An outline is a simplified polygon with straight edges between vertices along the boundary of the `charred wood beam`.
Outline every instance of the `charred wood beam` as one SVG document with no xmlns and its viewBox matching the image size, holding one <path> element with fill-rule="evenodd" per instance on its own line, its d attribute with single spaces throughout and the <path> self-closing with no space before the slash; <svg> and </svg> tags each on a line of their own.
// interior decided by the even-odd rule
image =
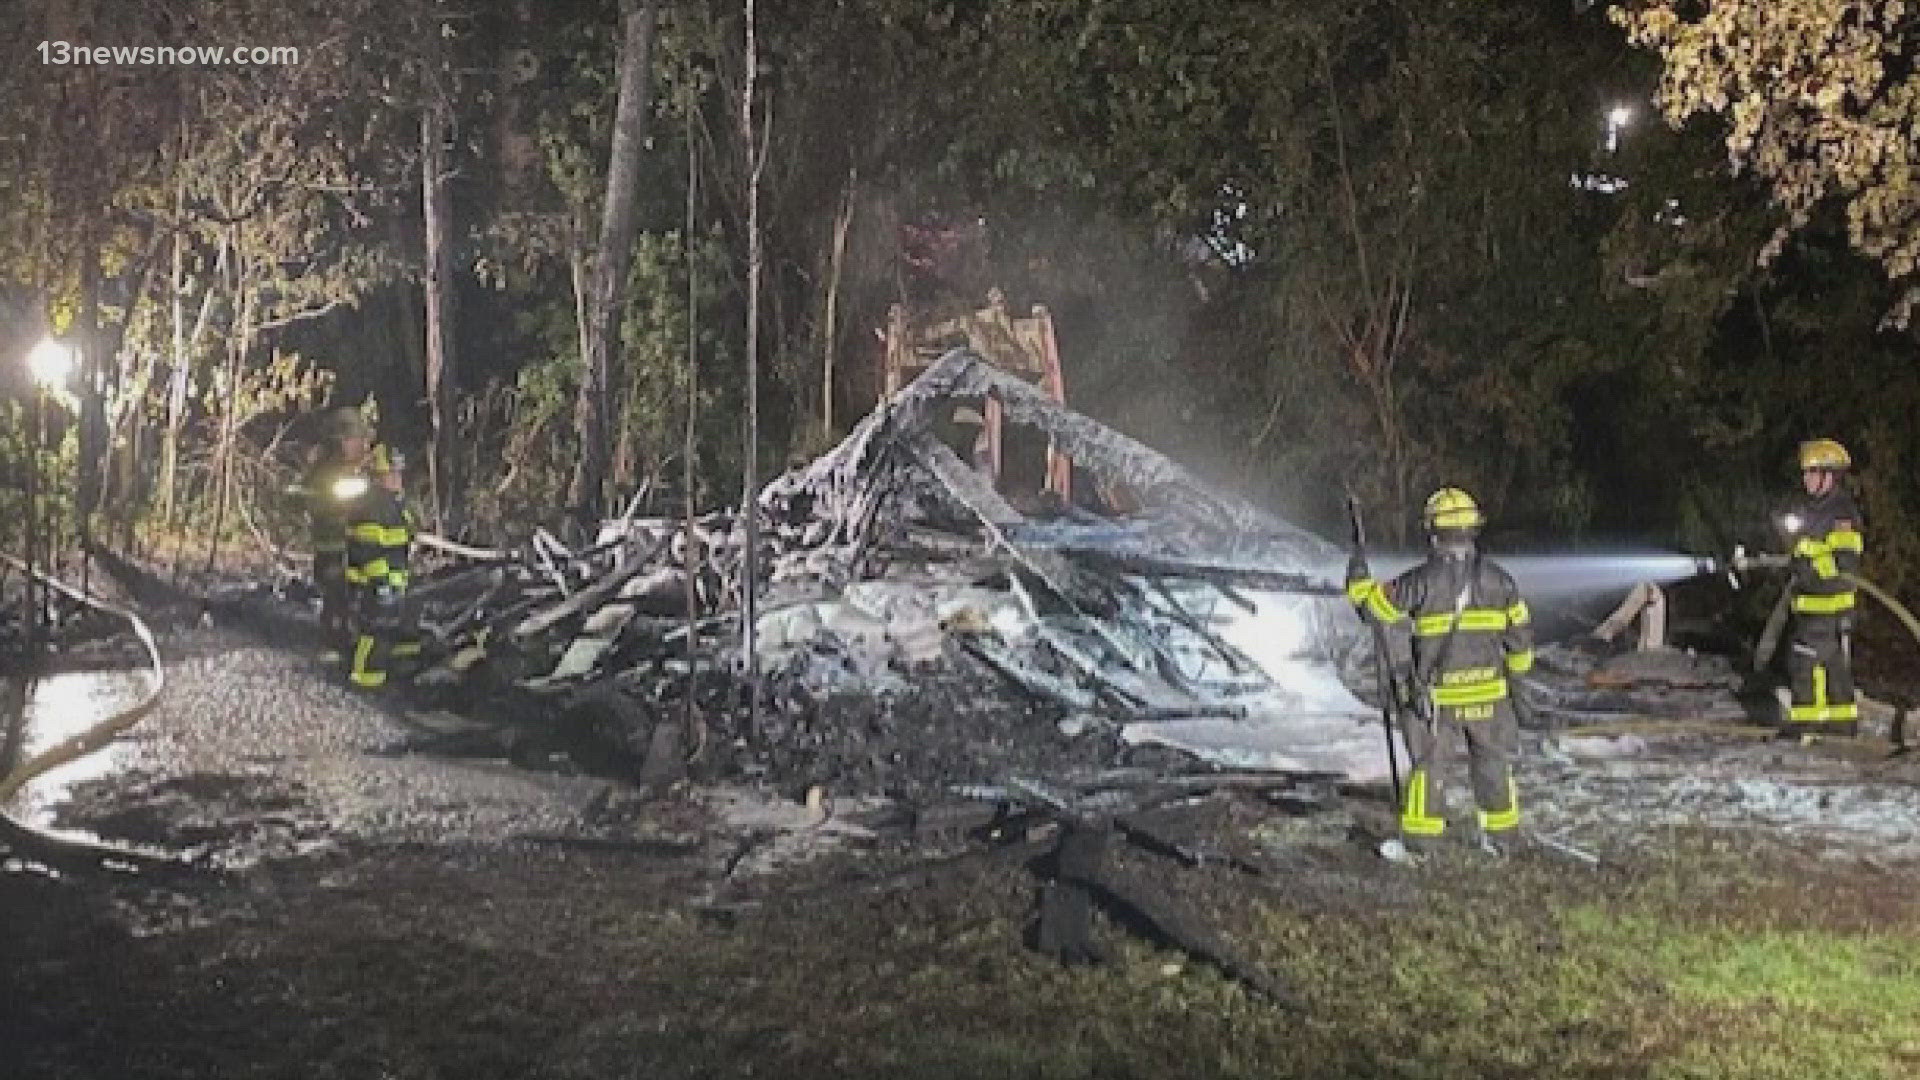
<svg viewBox="0 0 1920 1080">
<path fill-rule="evenodd" d="M 500 549 L 484 548 L 464 544 L 430 533 L 415 534 L 414 541 L 429 549 L 462 558 L 484 562 L 504 562 L 513 561 L 516 557 L 514 553 Z"/>
<path fill-rule="evenodd" d="M 1163 580 L 1151 579 L 1152 588 L 1163 603 L 1154 608 L 1175 621 L 1206 644 L 1231 672 L 1237 675 L 1258 675 L 1263 682 L 1271 685 L 1271 681 L 1262 668 L 1242 651 L 1217 634 L 1204 617 L 1194 614 L 1167 586 Z"/>
<path fill-rule="evenodd" d="M 1051 400 L 1041 388 L 989 364 L 969 348 L 951 350 L 897 396 L 893 404 L 901 428 L 927 428 L 936 417 L 938 409 L 951 399 L 978 400 L 990 395 L 999 401 L 1007 419 L 1042 431 L 1077 464 L 1102 481 L 1124 485 L 1147 507 L 1168 511 L 1174 517 L 1229 536 L 1252 531 L 1284 537 L 1303 546 L 1324 547 L 1324 541 L 1272 519 L 1244 501 L 1214 491 L 1198 477 L 1153 449 Z"/>
<path fill-rule="evenodd" d="M 569 597 L 561 604 L 530 616 L 515 626 L 511 636 L 516 640 L 524 640 L 547 630 L 569 618 L 605 604 L 616 596 L 629 580 L 654 567 L 656 561 L 667 547 L 672 533 L 654 540 L 645 552 L 618 562 L 614 571 Z"/>
<path fill-rule="evenodd" d="M 1099 961 L 1104 955 L 1091 936 L 1091 911 L 1096 904 L 1122 924 L 1184 952 L 1283 1007 L 1298 1008 L 1300 1004 L 1280 982 L 1246 958 L 1198 918 L 1169 891 L 1116 863 L 1110 857 L 1110 838 L 1116 827 L 1111 821 L 1067 820 L 1052 856 L 1049 881 L 1043 887 L 1032 941 L 1038 950 L 1065 960 Z"/>
<path fill-rule="evenodd" d="M 1194 580 L 1230 587 L 1325 597 L 1344 597 L 1344 587 L 1313 575 L 1142 554 L 1109 551 L 1089 546 L 1061 545 L 1051 549 L 1115 572 L 1137 576 Z"/>
<path fill-rule="evenodd" d="M 1094 694 L 1068 681 L 1038 670 L 1015 659 L 980 636 L 968 635 L 961 638 L 962 648 L 1021 689 L 1033 696 L 1054 701 L 1072 711 L 1092 711 L 1096 706 L 1097 699 Z"/>
</svg>

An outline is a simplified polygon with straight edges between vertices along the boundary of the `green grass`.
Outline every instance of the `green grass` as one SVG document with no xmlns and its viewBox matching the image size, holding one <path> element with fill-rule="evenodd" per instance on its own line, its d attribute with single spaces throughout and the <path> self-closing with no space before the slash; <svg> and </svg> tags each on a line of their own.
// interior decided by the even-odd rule
<svg viewBox="0 0 1920 1080">
<path fill-rule="evenodd" d="M 1905 889 L 1890 880 L 1860 880 L 1808 900 L 1798 882 L 1734 860 L 1683 859 L 1633 875 L 1572 873 L 1562 866 L 1523 866 L 1509 873 L 1472 868 L 1427 878 L 1424 898 L 1409 906 L 1300 904 L 1242 905 L 1226 914 L 1242 947 L 1292 979 L 1306 1008 L 1289 1013 L 1175 954 L 1122 938 L 1115 962 L 1103 968 L 1064 968 L 1019 950 L 1017 909 L 952 925 L 935 907 L 903 922 L 874 922 L 860 963 L 849 964 L 835 933 L 802 933 L 774 945 L 754 934 L 731 942 L 733 961 L 707 951 L 706 991 L 790 1037 L 759 1043 L 800 1074 L 810 1065 L 862 1076 L 1130 1077 L 1609 1078 L 1656 1080 L 1893 1080 L 1920 1075 L 1920 936 L 1903 893 L 1863 914 L 1863 897 L 1874 888 Z M 750 963 L 756 973 L 742 1002 L 740 977 Z"/>
<path fill-rule="evenodd" d="M 863 891 L 746 909 L 732 924 L 696 917 L 676 904 L 636 902 L 614 879 L 577 892 L 505 889 L 462 930 L 457 877 L 446 893 L 365 891 L 345 919 L 338 899 L 319 895 L 296 933 L 263 933 L 244 955 L 226 954 L 228 930 L 154 940 L 145 948 L 181 950 L 169 960 L 125 950 L 126 1028 L 144 1048 L 159 1042 L 185 1064 L 139 1076 L 206 1075 L 207 1031 L 252 1038 L 255 1057 L 285 1049 L 303 1076 L 523 1076 L 535 1080 L 699 1076 L 993 1078 L 1052 1080 L 1192 1078 L 1411 1080 L 1897 1080 L 1920 1076 L 1920 900 L 1913 881 L 1856 866 L 1759 858 L 1741 846 L 1676 840 L 1676 853 L 1635 868 L 1597 873 L 1548 862 L 1466 862 L 1413 872 L 1374 865 L 1332 882 L 1275 878 L 1259 892 L 1223 876 L 1167 868 L 1164 878 L 1249 958 L 1292 983 L 1301 1008 L 1284 1010 L 1204 965 L 1105 928 L 1116 957 L 1104 967 L 1064 967 L 1022 946 L 1034 881 L 1020 866 L 975 864 L 936 875 L 934 887 Z M 52 992 L 43 974 L 21 976 L 35 996 Z"/>
<path fill-rule="evenodd" d="M 1642 916 L 1622 919 L 1607 913 L 1588 912 L 1583 920 L 1598 949 L 1621 942 L 1645 944 L 1652 969 L 1670 986 L 1673 1015 L 1700 1019 L 1712 1028 L 1682 1042 L 1656 1075 L 1680 1077 L 1740 1076 L 1825 1078 L 1908 1077 L 1920 1074 L 1920 938 L 1909 929 L 1877 932 L 1673 925 Z"/>
</svg>

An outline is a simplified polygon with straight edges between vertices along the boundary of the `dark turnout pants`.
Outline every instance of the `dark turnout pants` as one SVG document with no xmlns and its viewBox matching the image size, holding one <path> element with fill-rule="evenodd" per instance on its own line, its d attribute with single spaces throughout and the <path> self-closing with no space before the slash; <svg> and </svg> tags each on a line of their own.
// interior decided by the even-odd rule
<svg viewBox="0 0 1920 1080">
<path fill-rule="evenodd" d="M 1857 732 L 1858 711 L 1851 667 L 1850 617 L 1843 615 L 1796 614 L 1792 622 L 1787 659 L 1791 701 L 1784 729 L 1793 733 L 1853 735 Z"/>
<path fill-rule="evenodd" d="M 1469 774 L 1478 809 L 1477 821 L 1483 833 L 1496 834 L 1517 828 L 1519 816 L 1512 764 L 1518 749 L 1518 722 L 1512 703 L 1502 699 L 1487 705 L 1435 708 L 1436 720 L 1431 730 L 1416 717 L 1408 716 L 1403 734 L 1412 760 L 1401 813 L 1401 831 L 1410 841 L 1437 838 L 1445 832 L 1444 778 L 1453 756 L 1455 742 L 1464 738 L 1469 761 Z"/>
<path fill-rule="evenodd" d="M 403 597 L 391 594 L 383 598 L 372 590 L 364 590 L 357 603 L 355 614 L 355 636 L 349 662 L 349 680 L 353 685 L 366 689 L 377 689 L 386 685 L 398 660 L 403 668 L 410 667 L 421 651 L 418 633 Z"/>
<path fill-rule="evenodd" d="M 348 647 L 350 638 L 349 627 L 352 604 L 351 590 L 345 578 L 346 556 L 344 549 L 334 550 L 321 550 L 313 552 L 313 576 L 321 601 L 320 619 L 326 648 L 343 651 Z"/>
</svg>

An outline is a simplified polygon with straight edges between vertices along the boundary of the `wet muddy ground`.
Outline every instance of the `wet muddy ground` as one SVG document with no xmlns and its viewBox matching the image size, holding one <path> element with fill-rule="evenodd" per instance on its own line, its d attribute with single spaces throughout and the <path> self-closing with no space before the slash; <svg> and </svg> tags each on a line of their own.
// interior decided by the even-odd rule
<svg viewBox="0 0 1920 1080">
<path fill-rule="evenodd" d="M 1868 743 L 1805 747 L 1701 734 L 1531 743 L 1525 791 L 1534 829 L 1599 857 L 1599 865 L 1541 848 L 1502 861 L 1452 849 L 1418 867 L 1392 866 L 1373 853 L 1391 818 L 1379 793 L 1349 792 L 1312 804 L 1239 790 L 1171 807 L 1156 819 L 1162 832 L 1211 857 L 1195 868 L 1131 844 L 1116 851 L 1122 868 L 1156 883 L 1286 989 L 1284 1001 L 1262 996 L 1181 950 L 1102 917 L 1096 933 L 1114 958 L 1102 967 L 1063 966 L 1026 948 L 1046 827 L 987 840 L 951 835 L 915 842 L 882 807 L 840 794 L 810 808 L 785 791 L 686 786 L 652 799 L 615 780 L 511 765 L 484 735 L 349 694 L 295 654 L 221 631 L 196 629 L 170 638 L 168 699 L 107 757 L 48 778 L 13 809 L 21 818 L 185 859 L 178 872 L 54 871 L 13 858 L 0 876 L 0 1076 L 27 1078 L 895 1076 L 1890 1076 L 1920 1057 L 1920 1030 L 1860 1028 L 1858 1054 L 1829 1075 L 1797 1057 L 1690 1066 L 1715 1031 L 1761 1019 L 1683 1003 L 1685 987 L 1612 958 L 1635 950 L 1585 939 L 1595 910 L 1713 912 L 1714 922 L 1813 932 L 1896 934 L 1875 972 L 1920 974 L 1913 943 L 1919 767 Z M 1807 1023 L 1790 1000 L 1772 1006 L 1787 1030 Z M 1477 1028 L 1462 1018 L 1492 1009 L 1512 1016 Z M 1507 991 L 1539 1012 L 1490 1003 Z"/>
</svg>

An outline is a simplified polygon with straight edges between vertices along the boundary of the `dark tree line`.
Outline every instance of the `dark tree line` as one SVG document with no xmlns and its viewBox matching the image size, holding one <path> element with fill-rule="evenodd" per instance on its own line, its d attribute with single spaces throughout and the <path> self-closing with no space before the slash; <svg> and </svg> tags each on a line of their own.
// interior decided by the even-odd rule
<svg viewBox="0 0 1920 1080">
<path fill-rule="evenodd" d="M 1897 583 L 1920 506 L 1900 475 L 1915 455 L 1911 336 L 1882 324 L 1899 297 L 1880 268 L 1849 252 L 1849 219 L 1835 204 L 1794 205 L 1796 231 L 1771 263 L 1758 261 L 1784 218 L 1761 181 L 1731 172 L 1715 117 L 1668 129 L 1650 108 L 1661 58 L 1635 50 L 1602 11 L 1524 0 L 1176 4 L 1170 0 L 758 0 L 750 81 L 742 2 L 363 0 L 281 4 L 211 0 L 19 0 L 0 17 L 11 42 L 296 45 L 299 64 L 251 67 L 0 66 L 0 282 L 10 426 L 1 499 L 20 504 L 23 472 L 76 469 L 66 523 L 128 542 L 221 534 L 285 539 L 283 487 L 322 403 L 375 401 L 384 437 L 416 450 L 425 495 L 450 531 L 508 535 L 691 482 L 706 506 L 738 499 L 746 453 L 748 341 L 760 362 L 757 457 L 773 466 L 818 451 L 874 403 L 879 330 L 895 301 L 935 316 L 971 309 L 996 285 L 1018 306 L 1044 302 L 1059 322 L 1071 401 L 1310 525 L 1334 532 L 1347 489 L 1403 528 L 1421 493 L 1444 480 L 1473 487 L 1505 529 L 1538 542 L 1630 536 L 1705 549 L 1753 530 L 1800 437 L 1839 436 L 1861 459 L 1880 575 Z M 28 460 L 21 355 L 47 333 L 80 347 L 72 408 L 55 407 L 40 458 Z M 1623 103 L 1637 114 L 1608 146 L 1607 112 Z"/>
</svg>

